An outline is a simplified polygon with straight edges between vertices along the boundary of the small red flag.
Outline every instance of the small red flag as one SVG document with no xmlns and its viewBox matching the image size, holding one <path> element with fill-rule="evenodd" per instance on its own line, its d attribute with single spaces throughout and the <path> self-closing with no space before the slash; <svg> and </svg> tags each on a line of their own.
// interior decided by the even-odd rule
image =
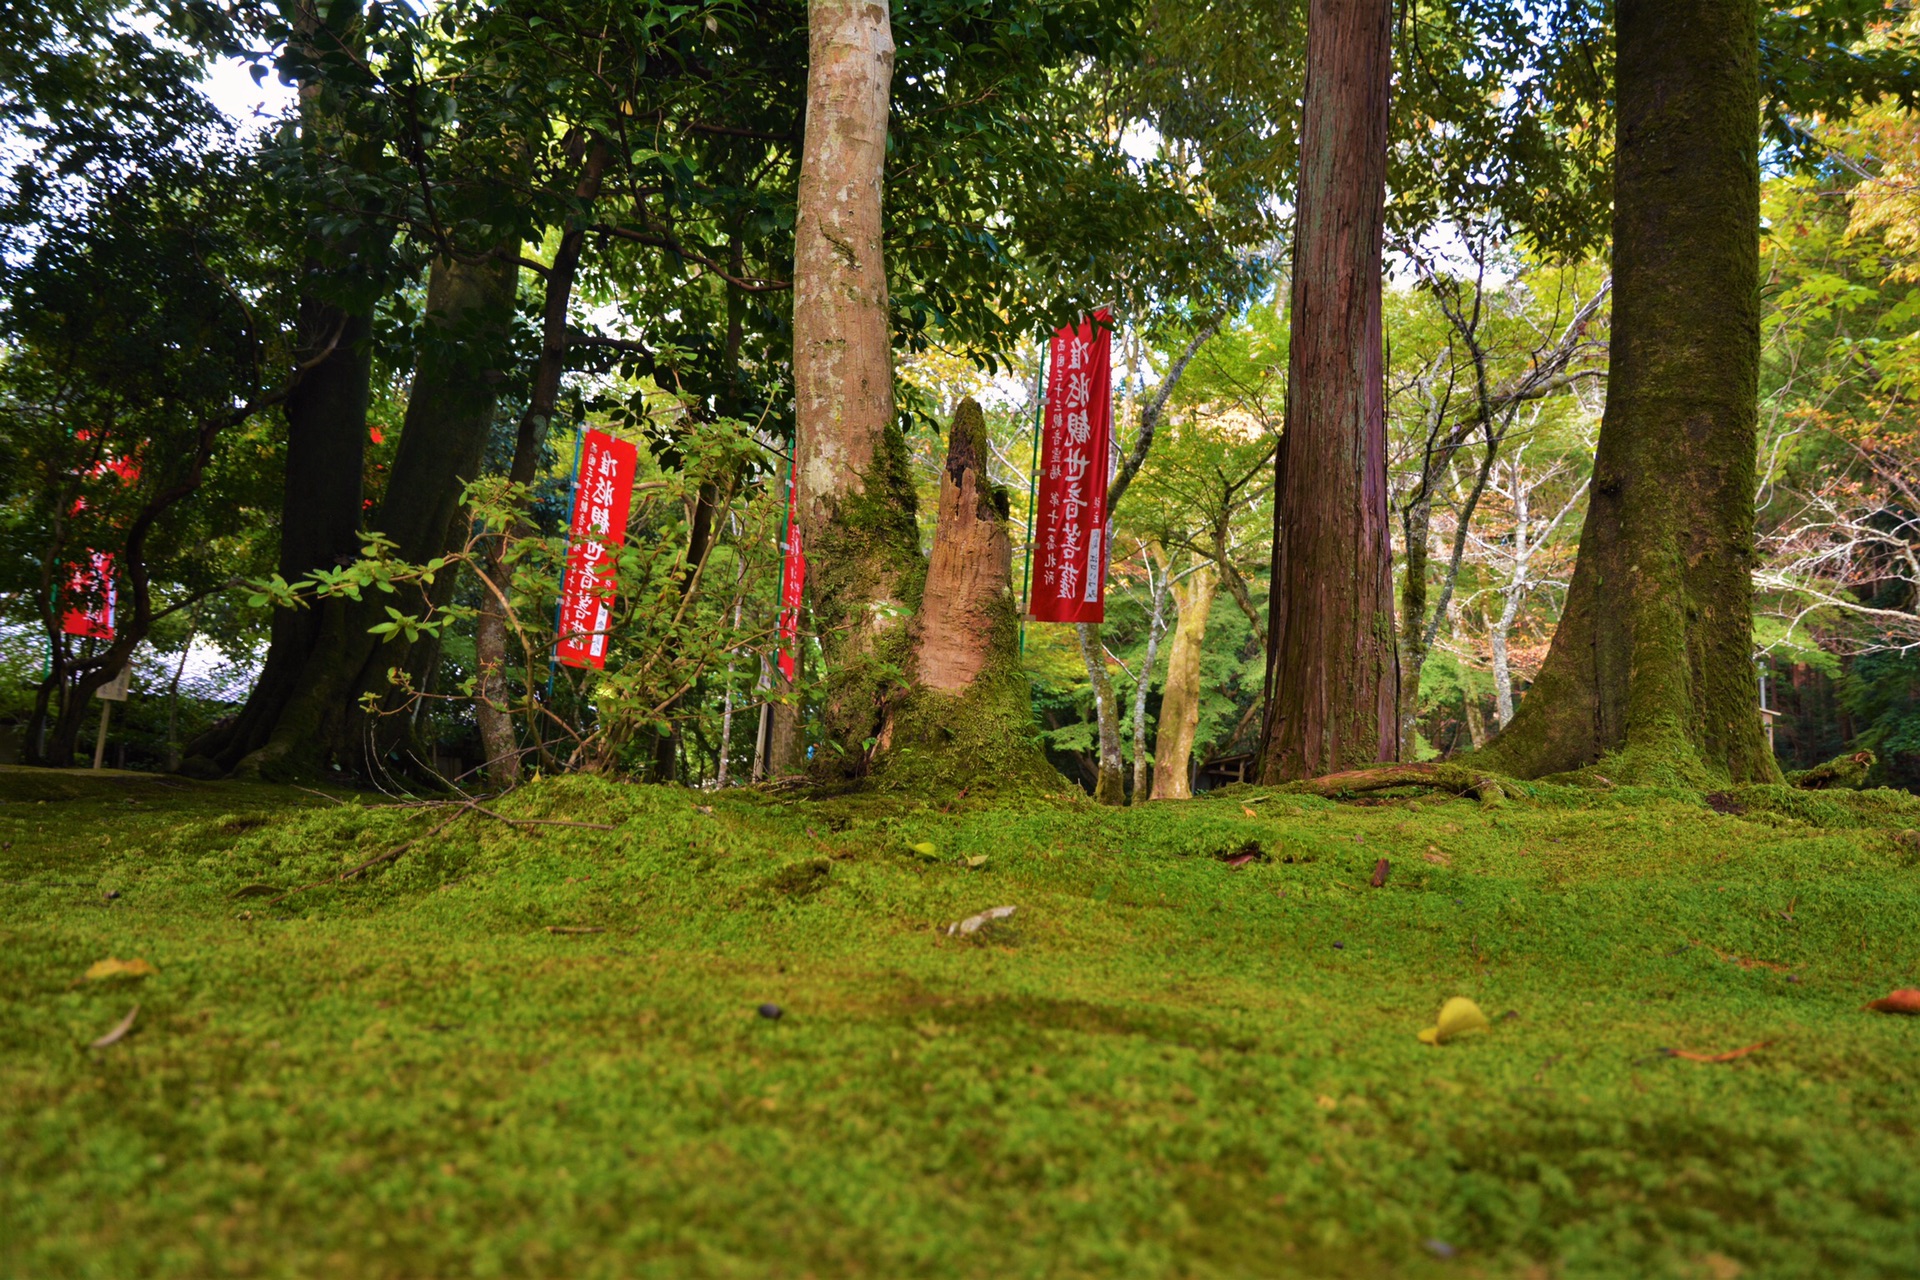
<svg viewBox="0 0 1920 1280">
<path fill-rule="evenodd" d="M 789 507 L 787 519 L 787 542 L 783 549 L 784 555 L 778 635 L 781 643 L 777 667 L 789 685 L 796 679 L 797 664 L 793 648 L 798 636 L 800 612 L 807 566 L 802 547 L 796 487 L 789 475 Z"/>
<path fill-rule="evenodd" d="M 610 619 L 614 600 L 617 558 L 624 541 L 637 462 L 637 447 L 596 430 L 587 431 L 583 440 L 562 593 L 556 660 L 569 666 L 604 668 Z"/>
</svg>

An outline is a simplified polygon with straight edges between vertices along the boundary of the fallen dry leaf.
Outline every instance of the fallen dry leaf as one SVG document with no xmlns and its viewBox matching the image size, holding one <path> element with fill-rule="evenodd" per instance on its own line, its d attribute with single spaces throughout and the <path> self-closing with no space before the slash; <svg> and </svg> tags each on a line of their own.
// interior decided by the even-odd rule
<svg viewBox="0 0 1920 1280">
<path fill-rule="evenodd" d="M 96 981 L 120 978 L 143 978 L 157 973 L 157 969 L 149 962 L 142 958 L 126 960 L 111 957 L 96 962 L 88 968 L 84 976 L 86 980 Z"/>
<path fill-rule="evenodd" d="M 1666 1056 L 1691 1061 L 1707 1063 L 1721 1063 L 1733 1061 L 1749 1055 L 1771 1044 L 1773 1042 L 1757 1042 L 1757 1043 L 1717 1054 L 1706 1054 L 1684 1049 L 1665 1048 L 1660 1051 Z"/>
<path fill-rule="evenodd" d="M 1333 1097 L 1323 1094 L 1316 1097 L 1316 1105 L 1321 1109 L 1328 1111 L 1332 1111 L 1336 1109 L 1338 1105 L 1338 1101 Z"/>
<path fill-rule="evenodd" d="M 1434 846 L 1430 845 L 1423 855 L 1424 859 L 1436 865 L 1443 866 L 1450 866 L 1451 862 L 1450 856 L 1441 852 Z"/>
<path fill-rule="evenodd" d="M 1888 996 L 1868 1002 L 1863 1008 L 1872 1011 L 1891 1014 L 1920 1015 L 1920 989 L 1907 988 L 1894 990 Z"/>
<path fill-rule="evenodd" d="M 1243 805 L 1242 810 L 1244 815 L 1250 818 L 1257 817 L 1257 813 L 1250 807 Z"/>
<path fill-rule="evenodd" d="M 1456 996 L 1447 1000 L 1440 1009 L 1435 1025 L 1419 1032 L 1416 1037 L 1426 1044 L 1439 1045 L 1468 1032 L 1488 1029 L 1490 1022 L 1476 1003 L 1469 998 Z"/>
<path fill-rule="evenodd" d="M 1376 888 L 1384 887 L 1390 874 L 1390 860 L 1381 857 L 1376 864 L 1370 882 L 1371 887 Z"/>
<path fill-rule="evenodd" d="M 141 1007 L 136 1003 L 120 1022 L 102 1036 L 91 1042 L 90 1047 L 98 1049 L 108 1047 L 122 1040 L 131 1031 Z"/>
<path fill-rule="evenodd" d="M 949 925 L 945 931 L 949 935 L 971 935 L 988 923 L 1009 917 L 1016 911 L 1016 907 L 1011 905 L 993 908 Z"/>
</svg>

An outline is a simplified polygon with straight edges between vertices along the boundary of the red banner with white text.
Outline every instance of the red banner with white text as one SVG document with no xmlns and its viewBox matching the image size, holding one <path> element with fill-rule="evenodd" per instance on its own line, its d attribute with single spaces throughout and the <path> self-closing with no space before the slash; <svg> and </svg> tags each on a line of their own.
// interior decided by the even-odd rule
<svg viewBox="0 0 1920 1280">
<path fill-rule="evenodd" d="M 1032 548 L 1034 566 L 1027 615 L 1034 621 L 1103 622 L 1109 527 L 1106 504 L 1111 465 L 1111 314 L 1103 309 L 1077 326 L 1059 329 L 1051 344 Z"/>
<path fill-rule="evenodd" d="M 799 528 L 797 492 L 790 474 L 788 484 L 787 541 L 782 549 L 784 554 L 778 633 L 780 648 L 777 665 L 784 679 L 790 684 L 795 680 L 797 667 L 794 649 L 799 630 L 799 619 L 807 567 Z"/>
<path fill-rule="evenodd" d="M 637 463 L 637 447 L 596 430 L 588 430 L 583 438 L 570 529 L 567 562 L 562 591 L 556 660 L 572 667 L 604 668 L 615 592 L 615 567 L 624 542 Z"/>
<path fill-rule="evenodd" d="M 88 563 L 71 565 L 64 594 L 70 605 L 62 612 L 62 632 L 70 636 L 95 638 L 110 641 L 115 637 L 115 608 L 117 600 L 113 553 L 88 551 Z M 95 462 L 87 471 L 88 479 L 96 479 L 111 473 L 128 486 L 138 483 L 140 471 L 137 461 L 128 457 L 108 457 Z M 76 518 L 87 509 L 86 497 L 82 495 L 75 498 L 71 510 Z M 90 441 L 91 434 L 84 430 L 78 433 L 78 440 Z"/>
<path fill-rule="evenodd" d="M 115 616 L 116 594 L 114 574 L 114 558 L 111 553 L 89 552 L 89 564 L 73 566 L 64 594 L 69 606 L 62 613 L 62 632 L 68 636 L 91 637 L 111 641 L 115 636 Z"/>
</svg>

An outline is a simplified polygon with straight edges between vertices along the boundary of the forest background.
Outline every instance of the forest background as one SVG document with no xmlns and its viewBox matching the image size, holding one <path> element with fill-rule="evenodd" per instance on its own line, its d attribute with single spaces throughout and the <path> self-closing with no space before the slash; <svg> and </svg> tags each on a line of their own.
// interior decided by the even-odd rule
<svg viewBox="0 0 1920 1280">
<path fill-rule="evenodd" d="M 82 548 L 114 552 L 134 678 L 108 763 L 225 771 L 280 734 L 302 744 L 267 768 L 459 778 L 585 765 L 705 785 L 765 777 L 770 767 L 785 452 L 792 437 L 791 230 L 808 49 L 801 5 L 271 7 L 62 3 L 27 12 L 0 75 L 9 91 L 0 430 L 4 716 L 17 757 L 65 763 L 87 747 L 108 647 L 57 635 L 67 566 Z M 1123 451 L 1155 437 L 1113 529 L 1114 573 L 1098 661 L 1064 627 L 1027 626 L 1021 652 L 1051 762 L 1091 791 L 1100 771 L 1099 683 L 1135 797 L 1233 778 L 1257 744 L 1273 519 L 1270 467 L 1285 405 L 1287 260 L 1302 35 L 1288 5 L 1247 21 L 1203 3 L 929 3 L 900 5 L 886 193 L 890 312 L 922 546 L 930 545 L 947 428 L 968 396 L 984 406 L 993 480 L 1024 543 L 1041 334 L 1096 304 L 1115 309 L 1116 428 Z M 1607 370 L 1605 8 L 1407 4 L 1398 17 L 1385 340 L 1404 757 L 1429 758 L 1480 744 L 1511 717 L 1548 648 L 1580 531 Z M 1920 501 L 1915 498 L 1920 124 L 1895 94 L 1912 20 L 1891 6 L 1769 10 L 1756 654 L 1776 752 L 1788 770 L 1871 750 L 1879 783 L 1920 787 Z M 547 667 L 575 440 L 589 426 L 637 440 L 644 453 L 607 674 Z M 238 63 L 298 88 L 277 117 L 237 122 L 206 96 L 208 67 Z M 334 414 L 320 472 L 282 417 L 315 410 L 349 350 L 362 365 L 362 416 Z M 360 518 L 289 560 L 304 491 L 352 492 Z M 276 675 L 267 640 L 312 653 L 333 627 L 337 678 Z M 798 719 L 811 751 L 841 751 L 805 697 L 818 650 L 802 644 Z M 302 713 L 276 685 L 326 688 L 332 706 Z"/>
</svg>

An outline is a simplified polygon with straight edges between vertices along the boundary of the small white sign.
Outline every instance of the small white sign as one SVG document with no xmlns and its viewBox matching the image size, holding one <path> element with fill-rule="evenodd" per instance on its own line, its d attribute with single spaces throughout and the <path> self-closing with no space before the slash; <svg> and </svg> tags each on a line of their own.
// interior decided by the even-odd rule
<svg viewBox="0 0 1920 1280">
<path fill-rule="evenodd" d="M 103 701 L 116 702 L 123 702 L 127 700 L 129 692 L 131 669 L 130 665 L 123 667 L 114 680 L 96 690 L 95 696 Z"/>
</svg>

